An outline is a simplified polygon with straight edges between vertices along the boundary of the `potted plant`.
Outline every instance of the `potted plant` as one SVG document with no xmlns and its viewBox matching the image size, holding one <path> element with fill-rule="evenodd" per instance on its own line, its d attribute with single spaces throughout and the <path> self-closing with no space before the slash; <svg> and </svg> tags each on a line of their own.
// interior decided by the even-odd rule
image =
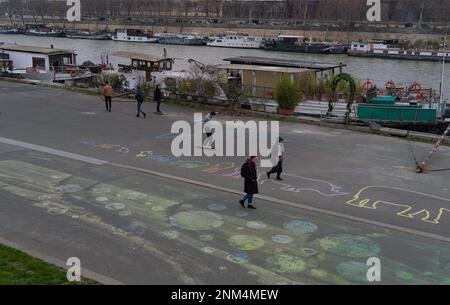
<svg viewBox="0 0 450 305">
<path fill-rule="evenodd" d="M 278 103 L 279 108 L 278 109 L 279 114 L 286 115 L 291 115 L 294 113 L 295 109 L 298 104 L 302 99 L 302 93 L 298 89 L 295 82 L 291 80 L 288 75 L 282 75 L 280 79 L 278 80 L 275 93 L 275 98 Z"/>
</svg>

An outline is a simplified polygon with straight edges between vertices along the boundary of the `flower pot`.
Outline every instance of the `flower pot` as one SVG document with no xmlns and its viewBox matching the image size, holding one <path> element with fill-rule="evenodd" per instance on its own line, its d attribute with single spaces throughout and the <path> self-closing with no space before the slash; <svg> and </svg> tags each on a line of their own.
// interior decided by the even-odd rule
<svg viewBox="0 0 450 305">
<path fill-rule="evenodd" d="M 285 108 L 279 107 L 278 109 L 278 113 L 281 115 L 293 115 L 295 111 L 295 108 Z"/>
</svg>

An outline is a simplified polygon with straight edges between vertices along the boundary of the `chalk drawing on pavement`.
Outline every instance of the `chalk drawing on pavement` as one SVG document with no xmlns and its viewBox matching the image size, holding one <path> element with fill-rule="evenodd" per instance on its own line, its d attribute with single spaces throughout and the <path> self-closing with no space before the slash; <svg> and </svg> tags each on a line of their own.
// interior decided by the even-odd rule
<svg viewBox="0 0 450 305">
<path fill-rule="evenodd" d="M 221 204 L 210 204 L 209 206 L 208 204 L 208 209 L 212 211 L 222 211 L 226 210 L 226 206 Z"/>
<path fill-rule="evenodd" d="M 74 184 L 66 184 L 68 185 L 63 185 L 55 187 L 55 189 L 57 192 L 64 193 L 73 193 L 78 192 L 82 190 L 82 188 L 80 185 Z"/>
<path fill-rule="evenodd" d="M 188 212 L 180 212 L 170 217 L 171 224 L 178 228 L 193 231 L 200 231 L 216 229 L 222 226 L 224 222 L 223 217 L 213 212 L 207 211 L 190 211 Z"/>
<path fill-rule="evenodd" d="M 249 228 L 254 229 L 263 229 L 267 227 L 267 226 L 264 222 L 260 221 L 251 221 L 247 222 L 246 226 Z"/>
<path fill-rule="evenodd" d="M 258 249 L 264 246 L 265 243 L 264 240 L 256 236 L 246 235 L 235 235 L 231 237 L 230 237 L 228 241 L 231 246 L 236 248 L 240 250 L 244 250 L 249 251 Z"/>
<path fill-rule="evenodd" d="M 347 234 L 333 234 L 320 239 L 320 245 L 327 251 L 333 254 L 346 257 L 355 258 L 366 258 L 378 255 L 381 250 L 380 246 L 374 241 L 366 237 L 362 236 Z"/>
<path fill-rule="evenodd" d="M 316 224 L 307 221 L 297 220 L 293 220 L 283 224 L 284 228 L 288 230 L 289 232 L 294 233 L 300 233 L 307 234 L 314 233 L 318 228 Z"/>
<path fill-rule="evenodd" d="M 300 258 L 293 256 L 282 254 L 280 254 L 272 257 L 269 257 L 266 261 L 266 263 L 270 269 L 282 274 L 286 274 L 299 273 L 305 270 L 307 264 Z"/>
<path fill-rule="evenodd" d="M 349 195 L 349 192 L 341 192 L 341 187 L 327 181 L 311 178 L 290 174 L 283 174 L 289 177 L 289 183 L 276 181 L 277 180 L 262 179 L 265 173 L 260 173 L 258 179 L 260 184 L 272 183 L 278 186 L 280 190 L 293 193 L 309 192 L 313 192 L 326 197 L 342 196 Z"/>
<path fill-rule="evenodd" d="M 293 242 L 295 240 L 291 237 L 286 235 L 276 235 L 272 236 L 272 241 L 276 243 L 283 244 L 288 244 Z"/>
<path fill-rule="evenodd" d="M 202 246 L 201 251 L 207 254 L 211 254 L 215 252 L 217 250 L 213 247 L 203 247 Z"/>
<path fill-rule="evenodd" d="M 375 210 L 379 209 L 383 211 L 387 209 L 396 213 L 396 215 L 408 218 L 418 218 L 422 221 L 433 224 L 439 224 L 443 215 L 450 212 L 450 199 L 443 198 L 415 191 L 392 187 L 378 186 L 368 186 L 363 188 L 354 195 L 352 199 L 346 202 L 348 204 L 356 207 Z M 433 202 L 436 207 L 432 208 Z M 448 208 L 442 207 L 447 206 Z M 398 201 L 403 200 L 403 202 Z"/>
<path fill-rule="evenodd" d="M 234 263 L 240 264 L 245 263 L 249 261 L 249 257 L 248 255 L 244 253 L 237 252 L 235 253 L 230 254 L 225 258 L 228 260 Z"/>
<path fill-rule="evenodd" d="M 214 240 L 214 237 L 212 235 L 208 234 L 203 234 L 199 236 L 199 240 L 204 241 L 210 241 Z"/>
<path fill-rule="evenodd" d="M 368 267 L 365 263 L 353 261 L 349 261 L 347 262 L 343 262 L 337 265 L 336 270 L 339 275 L 345 279 L 350 281 L 353 282 L 357 282 L 368 283 L 367 276 Z"/>
</svg>

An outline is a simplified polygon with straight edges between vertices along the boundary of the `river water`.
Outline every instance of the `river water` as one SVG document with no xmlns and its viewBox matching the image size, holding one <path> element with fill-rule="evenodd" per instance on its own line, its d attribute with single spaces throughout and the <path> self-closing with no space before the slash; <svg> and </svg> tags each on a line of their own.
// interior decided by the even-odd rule
<svg viewBox="0 0 450 305">
<path fill-rule="evenodd" d="M 304 60 L 320 62 L 331 62 L 335 63 L 342 62 L 347 65 L 344 71 L 350 73 L 360 80 L 370 79 L 374 81 L 378 87 L 383 88 L 386 82 L 392 79 L 401 85 L 406 85 L 416 81 L 420 82 L 424 87 L 432 88 L 438 91 L 441 77 L 441 69 L 442 63 L 434 62 L 407 61 L 384 59 L 350 57 L 346 55 L 329 55 L 288 53 L 257 50 L 218 48 L 203 46 L 189 46 L 167 45 L 148 43 L 135 43 L 108 41 L 101 41 L 61 38 L 41 37 L 18 35 L 0 35 L 0 42 L 46 47 L 52 45 L 56 48 L 70 49 L 75 50 L 78 55 L 77 60 L 78 65 L 87 60 L 96 63 L 100 62 L 100 54 L 115 51 L 128 51 L 156 55 L 163 55 L 163 48 L 167 48 L 168 56 L 176 58 L 174 70 L 189 69 L 190 65 L 187 60 L 192 58 L 206 64 L 227 64 L 222 60 L 225 58 L 241 56 L 255 56 Z M 445 97 L 450 98 L 450 64 L 446 65 Z M 120 63 L 129 64 L 129 60 L 110 56 L 110 61 L 114 64 Z"/>
</svg>

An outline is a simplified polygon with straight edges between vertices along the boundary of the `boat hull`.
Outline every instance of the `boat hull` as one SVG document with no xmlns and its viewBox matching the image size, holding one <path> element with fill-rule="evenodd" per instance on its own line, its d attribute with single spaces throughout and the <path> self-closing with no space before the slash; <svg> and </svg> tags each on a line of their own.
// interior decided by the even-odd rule
<svg viewBox="0 0 450 305">
<path fill-rule="evenodd" d="M 112 40 L 118 42 L 126 42 L 143 43 L 157 43 L 158 41 L 158 39 L 156 38 L 150 38 L 141 40 L 127 39 L 121 39 L 113 37 Z"/>
<path fill-rule="evenodd" d="M 157 41 L 161 44 L 183 45 L 196 45 L 200 46 L 208 44 L 207 43 L 204 39 L 200 38 L 189 39 L 174 37 L 159 37 Z"/>
<path fill-rule="evenodd" d="M 323 46 L 306 46 L 300 45 L 298 46 L 263 46 L 263 49 L 267 51 L 293 52 L 298 53 L 323 54 L 346 54 L 347 52 L 347 48 L 343 47 Z"/>
<path fill-rule="evenodd" d="M 214 47 L 227 48 L 246 49 L 259 49 L 261 48 L 261 44 L 250 44 L 232 45 L 216 43 L 207 43 L 207 46 Z"/>
<path fill-rule="evenodd" d="M 32 33 L 28 32 L 27 31 L 26 35 L 31 36 L 49 37 L 66 37 L 65 33 L 38 33 L 40 32 L 35 33 L 31 32 Z"/>
<path fill-rule="evenodd" d="M 107 34 L 103 35 L 91 35 L 73 34 L 66 34 L 67 39 L 68 38 L 77 39 L 98 40 L 111 40 L 111 36 Z"/>
<path fill-rule="evenodd" d="M 426 61 L 438 62 L 442 62 L 443 58 L 442 56 L 426 55 L 422 55 L 394 54 L 381 54 L 369 52 L 358 51 L 352 50 L 348 50 L 347 54 L 350 56 L 358 57 L 375 58 L 390 59 L 403 60 Z M 445 57 L 445 62 L 450 62 L 450 56 Z"/>
</svg>

